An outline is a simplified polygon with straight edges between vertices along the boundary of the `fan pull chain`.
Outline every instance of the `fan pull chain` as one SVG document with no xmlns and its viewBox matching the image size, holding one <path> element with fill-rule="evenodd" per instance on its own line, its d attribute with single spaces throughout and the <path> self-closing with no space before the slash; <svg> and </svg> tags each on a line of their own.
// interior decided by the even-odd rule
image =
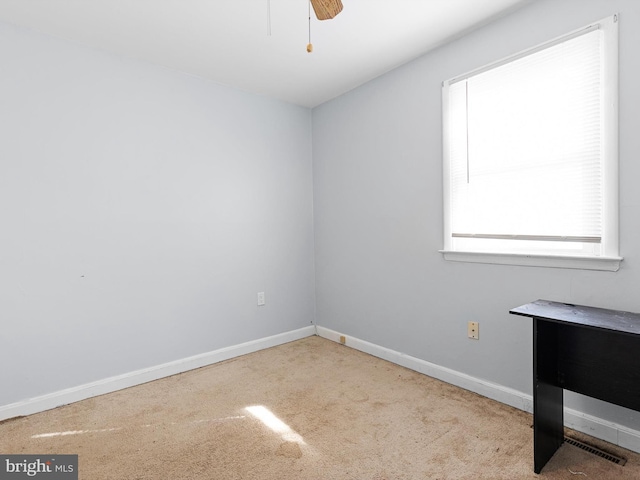
<svg viewBox="0 0 640 480">
<path fill-rule="evenodd" d="M 307 48 L 307 52 L 311 54 L 313 50 L 313 46 L 311 42 L 311 1 L 309 0 L 308 11 L 308 32 L 309 38 Z"/>
</svg>

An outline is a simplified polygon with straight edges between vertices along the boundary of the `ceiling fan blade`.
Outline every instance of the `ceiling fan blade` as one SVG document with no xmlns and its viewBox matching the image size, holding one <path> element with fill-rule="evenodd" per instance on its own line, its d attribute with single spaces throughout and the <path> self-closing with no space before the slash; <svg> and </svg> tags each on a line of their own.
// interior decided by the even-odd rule
<svg viewBox="0 0 640 480">
<path fill-rule="evenodd" d="M 318 19 L 321 20 L 332 19 L 342 11 L 343 7 L 341 0 L 311 0 L 311 3 Z"/>
</svg>

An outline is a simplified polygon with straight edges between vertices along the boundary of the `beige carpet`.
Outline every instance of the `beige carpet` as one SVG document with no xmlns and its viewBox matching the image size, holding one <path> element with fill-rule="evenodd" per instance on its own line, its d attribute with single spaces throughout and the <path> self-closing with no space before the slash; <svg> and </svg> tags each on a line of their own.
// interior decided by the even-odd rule
<svg viewBox="0 0 640 480">
<path fill-rule="evenodd" d="M 532 472 L 532 442 L 531 415 L 354 350 L 317 337 L 311 337 L 176 376 L 0 424 L 0 453 L 79 454 L 79 477 L 85 480 L 268 479 L 272 480 L 337 479 L 372 480 L 411 479 L 640 479 L 640 455 L 580 435 L 576 436 L 629 460 L 624 468 L 565 443 L 539 476 Z"/>
</svg>

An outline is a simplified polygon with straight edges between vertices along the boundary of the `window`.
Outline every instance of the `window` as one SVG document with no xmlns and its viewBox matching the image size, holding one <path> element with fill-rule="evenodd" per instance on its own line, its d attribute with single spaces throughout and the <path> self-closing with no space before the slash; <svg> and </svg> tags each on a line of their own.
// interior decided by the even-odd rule
<svg viewBox="0 0 640 480">
<path fill-rule="evenodd" d="M 449 260 L 614 270 L 619 268 L 618 246 L 617 113 L 617 15 L 560 38 L 443 83 L 444 217 L 444 256 Z"/>
</svg>

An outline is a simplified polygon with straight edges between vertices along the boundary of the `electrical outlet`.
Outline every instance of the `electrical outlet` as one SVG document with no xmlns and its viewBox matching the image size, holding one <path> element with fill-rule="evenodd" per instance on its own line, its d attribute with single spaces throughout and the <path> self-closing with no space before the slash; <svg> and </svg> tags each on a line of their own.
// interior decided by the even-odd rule
<svg viewBox="0 0 640 480">
<path fill-rule="evenodd" d="M 479 338 L 479 322 L 468 321 L 468 337 L 472 339 L 478 340 Z"/>
<path fill-rule="evenodd" d="M 266 302 L 265 301 L 265 292 L 258 292 L 257 297 L 257 305 L 260 306 L 264 306 Z"/>
</svg>

